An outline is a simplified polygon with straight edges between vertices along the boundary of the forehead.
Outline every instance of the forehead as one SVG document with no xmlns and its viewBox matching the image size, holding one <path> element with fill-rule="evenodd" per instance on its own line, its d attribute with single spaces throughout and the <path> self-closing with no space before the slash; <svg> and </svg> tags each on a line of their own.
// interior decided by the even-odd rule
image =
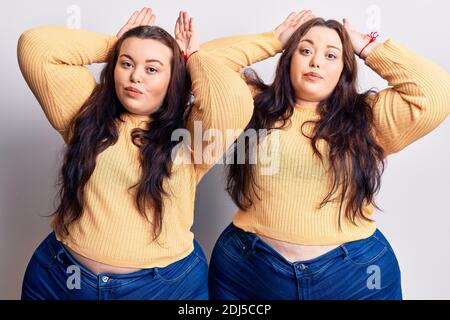
<svg viewBox="0 0 450 320">
<path fill-rule="evenodd" d="M 340 38 L 337 32 L 333 29 L 327 27 L 317 26 L 311 28 L 300 40 L 300 41 L 307 39 L 313 41 L 314 45 L 319 46 L 326 46 L 330 45 L 342 49 L 342 43 Z"/>
<path fill-rule="evenodd" d="M 147 60 L 154 59 L 160 60 L 165 64 L 169 64 L 173 54 L 170 48 L 165 45 L 159 41 L 152 39 L 143 39 L 132 37 L 124 40 L 121 46 L 119 55 L 126 54 L 130 56 L 137 62 L 143 62 Z"/>
</svg>

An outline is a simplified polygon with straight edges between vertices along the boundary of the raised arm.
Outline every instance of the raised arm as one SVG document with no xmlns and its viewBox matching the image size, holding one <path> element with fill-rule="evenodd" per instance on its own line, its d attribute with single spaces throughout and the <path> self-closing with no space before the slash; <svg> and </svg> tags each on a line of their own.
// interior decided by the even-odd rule
<svg viewBox="0 0 450 320">
<path fill-rule="evenodd" d="M 237 73 L 226 64 L 198 46 L 194 24 L 187 14 L 181 12 L 175 30 L 176 38 L 179 45 L 189 58 L 187 66 L 192 82 L 192 89 L 195 100 L 187 125 L 192 137 L 193 158 L 196 170 L 197 183 L 206 173 L 221 157 L 229 146 L 233 143 L 234 139 L 227 139 L 228 134 L 242 131 L 250 121 L 253 111 L 253 100 L 246 84 Z"/>
<path fill-rule="evenodd" d="M 381 91 L 378 95 L 378 99 L 370 98 L 373 110 L 375 126 L 378 141 L 385 150 L 385 156 L 399 151 L 430 132 L 446 119 L 450 112 L 450 76 L 447 71 L 430 61 L 414 53 L 410 50 L 388 39 L 384 44 L 374 43 L 364 51 L 361 56 L 367 65 L 384 79 L 388 81 L 390 87 Z M 350 29 L 349 25 L 345 24 L 353 39 L 355 52 L 359 52 L 362 47 L 367 43 L 363 36 Z"/>
<path fill-rule="evenodd" d="M 276 28 L 272 31 L 254 35 L 231 36 L 213 40 L 205 43 L 201 45 L 201 49 L 207 52 L 215 58 L 226 64 L 231 69 L 238 72 L 243 68 L 250 66 L 253 64 L 271 57 L 281 52 L 286 43 L 290 37 L 300 25 L 315 17 L 310 10 L 304 10 L 299 12 L 293 12 Z"/>
<path fill-rule="evenodd" d="M 282 49 L 281 44 L 273 31 L 252 35 L 231 36 L 213 40 L 205 43 L 201 45 L 201 49 L 228 66 L 231 69 L 236 72 L 240 72 L 243 68 L 248 67 L 258 62 L 272 57 L 281 52 Z"/>
<path fill-rule="evenodd" d="M 73 30 L 62 27 L 49 26 L 30 29 L 22 34 L 18 43 L 18 62 L 23 75 L 28 85 L 37 99 L 51 125 L 67 140 L 66 132 L 72 119 L 90 95 L 96 85 L 94 77 L 85 65 L 104 62 L 117 37 L 81 30 Z"/>
<path fill-rule="evenodd" d="M 50 123 L 63 137 L 67 144 L 69 137 L 68 127 L 73 119 L 92 92 L 96 85 L 95 79 L 86 65 L 105 62 L 109 53 L 113 48 L 118 38 L 131 28 L 141 25 L 153 25 L 155 18 L 150 8 L 145 8 L 135 12 L 115 37 L 114 36 L 82 30 L 73 30 L 63 27 L 40 27 L 31 29 L 23 33 L 18 42 L 18 62 L 24 78 L 37 99 Z"/>
<path fill-rule="evenodd" d="M 385 150 L 386 156 L 399 151 L 430 132 L 446 119 L 450 112 L 450 76 L 446 71 L 430 61 L 415 54 L 409 50 L 388 40 L 367 57 L 366 64 L 387 81 L 391 87 L 381 91 L 377 101 L 373 106 L 373 110 L 376 128 L 378 132 L 379 141 Z"/>
</svg>

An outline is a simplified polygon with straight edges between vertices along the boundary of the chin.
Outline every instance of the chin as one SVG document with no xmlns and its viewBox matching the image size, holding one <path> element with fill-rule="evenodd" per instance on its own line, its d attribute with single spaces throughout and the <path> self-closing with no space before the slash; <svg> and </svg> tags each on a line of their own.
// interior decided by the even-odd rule
<svg viewBox="0 0 450 320">
<path fill-rule="evenodd" d="M 141 114 L 142 112 L 142 110 L 128 106 L 127 106 L 123 104 L 122 105 L 127 112 L 134 114 Z"/>
<path fill-rule="evenodd" d="M 307 101 L 321 101 L 325 98 L 321 95 L 317 93 L 319 92 L 314 92 L 303 90 L 301 90 L 302 94 L 300 95 L 299 96 L 300 99 Z"/>
<path fill-rule="evenodd" d="M 146 111 L 134 109 L 130 109 L 126 108 L 127 111 L 135 115 L 148 115 L 151 113 L 148 111 Z"/>
<path fill-rule="evenodd" d="M 147 110 L 142 108 L 131 108 L 125 107 L 125 108 L 127 111 L 136 115 L 150 115 L 156 112 L 159 108 Z"/>
</svg>

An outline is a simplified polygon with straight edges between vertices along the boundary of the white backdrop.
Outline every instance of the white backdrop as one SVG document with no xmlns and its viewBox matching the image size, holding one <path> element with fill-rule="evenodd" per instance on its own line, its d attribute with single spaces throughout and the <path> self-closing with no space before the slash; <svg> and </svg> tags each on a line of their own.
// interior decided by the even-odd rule
<svg viewBox="0 0 450 320">
<path fill-rule="evenodd" d="M 48 123 L 40 107 L 20 74 L 16 57 L 16 44 L 21 33 L 29 28 L 40 25 L 61 25 L 79 27 L 93 31 L 115 34 L 133 11 L 144 6 L 151 6 L 157 15 L 157 24 L 171 32 L 179 10 L 187 10 L 195 17 L 201 41 L 234 34 L 256 33 L 271 30 L 283 20 L 289 12 L 309 8 L 318 16 L 337 19 L 349 18 L 353 26 L 362 32 L 379 31 L 381 41 L 392 38 L 450 70 L 450 47 L 448 41 L 450 2 L 446 0 L 344 0 L 340 1 L 322 0 L 299 1 L 277 0 L 251 0 L 205 1 L 157 0 L 153 1 L 59 0 L 19 0 L 9 2 L 0 13 L 1 46 L 0 125 L 0 299 L 19 299 L 23 273 L 34 249 L 50 231 L 48 219 L 41 217 L 51 213 L 55 207 L 56 181 L 63 151 L 63 141 Z M 430 134 L 389 159 L 378 201 L 384 212 L 375 215 L 380 228 L 390 241 L 396 252 L 401 266 L 405 299 L 450 299 L 450 218 L 449 201 L 450 123 L 447 119 L 442 125 Z M 222 166 L 216 166 L 202 181 L 197 191 L 195 233 L 208 257 L 220 232 L 231 220 L 235 207 L 225 192 L 222 177 Z M 386 83 L 361 63 L 360 82 L 361 90 L 373 87 L 384 88 Z M 277 58 L 258 64 L 256 68 L 266 81 L 271 81 Z M 101 66 L 93 66 L 92 71 L 97 74 Z"/>
</svg>

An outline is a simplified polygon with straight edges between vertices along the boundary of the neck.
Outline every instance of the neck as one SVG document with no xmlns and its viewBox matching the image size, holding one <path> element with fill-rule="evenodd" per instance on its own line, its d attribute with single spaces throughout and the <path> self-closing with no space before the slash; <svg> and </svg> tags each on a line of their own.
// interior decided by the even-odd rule
<svg viewBox="0 0 450 320">
<path fill-rule="evenodd" d="M 125 112 L 122 116 L 124 117 L 121 119 L 125 119 L 127 120 L 134 125 L 136 125 L 138 126 L 143 123 L 150 122 L 151 122 L 151 115 L 144 115 L 136 114 L 129 112 Z"/>
<path fill-rule="evenodd" d="M 319 102 L 303 100 L 298 98 L 296 100 L 296 106 L 297 108 L 309 110 L 316 111 L 319 105 Z"/>
</svg>

